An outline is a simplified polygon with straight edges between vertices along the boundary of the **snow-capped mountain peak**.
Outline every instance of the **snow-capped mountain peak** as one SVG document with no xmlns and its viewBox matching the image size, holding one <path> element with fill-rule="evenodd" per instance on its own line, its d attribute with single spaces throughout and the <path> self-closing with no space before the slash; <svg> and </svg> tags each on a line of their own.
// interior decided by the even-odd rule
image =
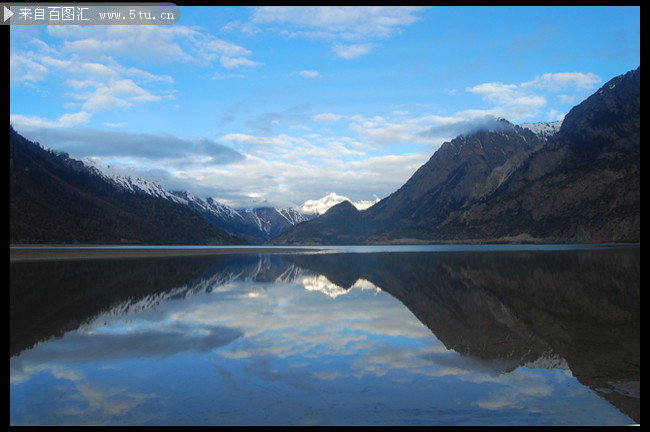
<svg viewBox="0 0 650 432">
<path fill-rule="evenodd" d="M 333 192 L 317 200 L 308 200 L 297 208 L 300 211 L 307 214 L 315 214 L 319 215 L 323 214 L 332 207 L 344 201 L 349 201 L 359 210 L 364 210 L 380 200 L 376 196 L 374 200 L 364 200 L 356 202 L 351 201 L 348 197 L 339 195 Z"/>
<path fill-rule="evenodd" d="M 305 213 L 316 214 L 322 214 L 326 212 L 331 207 L 344 201 L 351 201 L 347 197 L 339 195 L 333 192 L 317 200 L 308 200 L 297 209 Z"/>
</svg>

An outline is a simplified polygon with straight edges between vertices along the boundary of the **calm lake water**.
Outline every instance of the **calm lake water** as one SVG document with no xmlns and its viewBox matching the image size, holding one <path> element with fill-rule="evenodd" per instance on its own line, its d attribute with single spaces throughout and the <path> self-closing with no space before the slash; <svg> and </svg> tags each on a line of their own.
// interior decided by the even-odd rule
<svg viewBox="0 0 650 432">
<path fill-rule="evenodd" d="M 435 247 L 332 248 L 322 253 L 255 253 L 192 257 L 10 262 L 10 425 L 623 425 L 640 423 L 640 246 L 526 246 L 439 246 Z"/>
</svg>

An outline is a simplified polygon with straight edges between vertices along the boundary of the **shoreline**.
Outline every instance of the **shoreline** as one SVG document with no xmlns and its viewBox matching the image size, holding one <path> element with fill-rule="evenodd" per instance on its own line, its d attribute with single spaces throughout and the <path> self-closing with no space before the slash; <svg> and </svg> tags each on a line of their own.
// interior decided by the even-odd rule
<svg viewBox="0 0 650 432">
<path fill-rule="evenodd" d="M 133 258 L 174 257 L 193 256 L 211 256 L 233 254 L 241 254 L 272 253 L 285 254 L 290 253 L 317 252 L 322 249 L 315 247 L 281 247 L 247 246 L 212 246 L 198 247 L 176 246 L 140 246 L 90 245 L 10 245 L 10 262 L 43 261 L 102 259 Z"/>
<path fill-rule="evenodd" d="M 640 243 L 604 243 L 582 244 L 521 244 L 517 243 L 505 244 L 500 243 L 488 244 L 470 244 L 460 243 L 454 245 L 448 244 L 428 245 L 364 245 L 352 246 L 306 245 L 284 246 L 252 245 L 214 245 L 210 246 L 190 245 L 111 245 L 88 244 L 84 245 L 60 245 L 50 244 L 10 245 L 10 263 L 21 262 L 102 259 L 119 259 L 203 256 L 211 256 L 241 254 L 292 254 L 334 252 L 344 250 L 348 252 L 373 252 L 373 248 L 378 248 L 374 252 L 387 252 L 381 248 L 391 248 L 390 252 L 399 252 L 401 248 L 409 248 L 408 252 L 451 252 L 466 251 L 467 246 L 478 248 L 475 252 L 484 251 L 492 252 L 520 250 L 553 250 L 631 247 L 640 247 Z"/>
</svg>

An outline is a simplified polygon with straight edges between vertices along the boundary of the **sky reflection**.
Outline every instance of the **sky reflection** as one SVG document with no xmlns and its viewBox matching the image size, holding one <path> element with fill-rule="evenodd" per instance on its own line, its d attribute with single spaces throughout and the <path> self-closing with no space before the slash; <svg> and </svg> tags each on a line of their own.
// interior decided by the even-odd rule
<svg viewBox="0 0 650 432">
<path fill-rule="evenodd" d="M 329 281 L 322 275 L 294 270 L 291 276 L 264 282 L 241 276 L 199 279 L 159 298 L 149 298 L 152 307 L 116 308 L 60 338 L 44 342 L 10 359 L 10 424 L 95 424 L 99 425 L 212 424 L 432 424 L 626 424 L 632 421 L 573 377 L 568 367 L 551 369 L 521 366 L 505 374 L 499 360 L 479 360 L 447 349 L 408 309 L 381 288 L 362 278 L 348 290 Z"/>
</svg>

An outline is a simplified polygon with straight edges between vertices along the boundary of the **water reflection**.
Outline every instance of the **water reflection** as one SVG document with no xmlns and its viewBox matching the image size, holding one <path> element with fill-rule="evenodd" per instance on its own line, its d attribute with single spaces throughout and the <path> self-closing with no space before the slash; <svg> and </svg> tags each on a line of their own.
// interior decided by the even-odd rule
<svg viewBox="0 0 650 432">
<path fill-rule="evenodd" d="M 640 250 L 461 253 L 337 253 L 321 255 L 239 255 L 212 257 L 30 263 L 11 263 L 10 390 L 10 420 L 12 424 L 521 424 L 626 424 L 640 421 L 640 337 L 639 298 Z"/>
</svg>

